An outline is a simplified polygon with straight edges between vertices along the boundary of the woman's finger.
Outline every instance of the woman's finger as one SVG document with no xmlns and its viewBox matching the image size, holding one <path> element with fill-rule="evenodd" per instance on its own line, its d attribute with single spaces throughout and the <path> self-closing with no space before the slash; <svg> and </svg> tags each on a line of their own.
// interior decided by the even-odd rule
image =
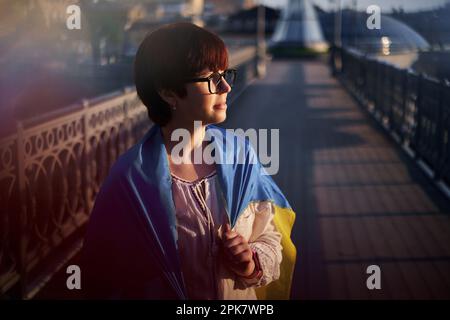
<svg viewBox="0 0 450 320">
<path fill-rule="evenodd" d="M 224 244 L 225 247 L 228 248 L 235 246 L 241 243 L 244 243 L 245 239 L 240 235 L 238 234 L 237 233 L 235 237 L 225 241 Z"/>
<path fill-rule="evenodd" d="M 239 236 L 239 234 L 233 231 L 231 231 L 229 232 L 224 234 L 224 240 L 225 242 L 230 240 L 238 236 Z"/>
<path fill-rule="evenodd" d="M 234 256 L 236 256 L 243 252 L 247 250 L 250 250 L 249 246 L 246 244 L 242 243 L 237 245 L 236 245 L 229 248 L 229 252 Z"/>
<path fill-rule="evenodd" d="M 252 251 L 250 250 L 245 250 L 239 254 L 234 256 L 233 260 L 237 263 L 241 263 L 248 262 L 252 261 L 253 257 Z"/>
<path fill-rule="evenodd" d="M 222 225 L 222 240 L 224 241 L 229 239 L 234 238 L 237 233 L 231 230 L 231 226 L 227 223 L 226 223 Z"/>
</svg>

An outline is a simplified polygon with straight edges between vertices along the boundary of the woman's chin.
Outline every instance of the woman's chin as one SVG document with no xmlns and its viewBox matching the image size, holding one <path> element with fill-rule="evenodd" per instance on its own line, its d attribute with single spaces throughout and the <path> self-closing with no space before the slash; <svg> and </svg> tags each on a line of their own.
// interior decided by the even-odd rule
<svg viewBox="0 0 450 320">
<path fill-rule="evenodd" d="M 224 121 L 225 121 L 226 117 L 226 110 L 222 110 L 224 111 L 216 111 L 213 116 L 211 120 L 211 123 L 218 124 L 216 123 L 220 123 Z"/>
</svg>

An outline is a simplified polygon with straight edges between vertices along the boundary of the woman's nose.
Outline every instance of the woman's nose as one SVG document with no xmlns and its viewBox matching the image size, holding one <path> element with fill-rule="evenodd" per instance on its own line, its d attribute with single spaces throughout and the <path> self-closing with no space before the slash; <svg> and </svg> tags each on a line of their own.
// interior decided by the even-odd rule
<svg viewBox="0 0 450 320">
<path fill-rule="evenodd" d="M 229 93 L 231 91 L 231 87 L 227 81 L 223 78 L 219 84 L 220 92 L 221 93 Z"/>
</svg>

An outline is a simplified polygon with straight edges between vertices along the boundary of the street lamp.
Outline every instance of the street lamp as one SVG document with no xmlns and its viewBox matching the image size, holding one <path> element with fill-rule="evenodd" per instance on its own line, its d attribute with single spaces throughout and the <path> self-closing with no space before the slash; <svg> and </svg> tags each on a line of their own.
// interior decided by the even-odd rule
<svg viewBox="0 0 450 320">
<path fill-rule="evenodd" d="M 342 66 L 340 58 L 340 51 L 342 47 L 342 19 L 341 0 L 329 0 L 330 8 L 334 3 L 336 4 L 334 18 L 334 26 L 333 31 L 334 35 L 333 44 L 330 56 L 330 60 L 331 68 L 333 76 L 334 76 L 340 71 Z"/>
<path fill-rule="evenodd" d="M 341 0 L 335 0 L 336 2 L 336 11 L 335 15 L 334 38 L 334 42 L 336 47 L 342 47 L 342 15 Z"/>
<path fill-rule="evenodd" d="M 258 5 L 257 12 L 257 37 L 256 41 L 257 45 L 257 73 L 258 77 L 264 77 L 266 73 L 266 53 L 265 30 L 265 8 L 261 1 Z"/>
</svg>

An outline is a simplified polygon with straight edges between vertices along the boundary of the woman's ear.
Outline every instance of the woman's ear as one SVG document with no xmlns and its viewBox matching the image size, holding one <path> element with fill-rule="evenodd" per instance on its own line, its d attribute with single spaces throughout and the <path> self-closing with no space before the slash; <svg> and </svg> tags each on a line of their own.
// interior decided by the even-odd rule
<svg viewBox="0 0 450 320">
<path fill-rule="evenodd" d="M 171 106 L 176 106 L 177 102 L 177 98 L 176 94 L 172 91 L 164 89 L 160 89 L 162 90 L 158 90 L 158 93 L 163 100 L 168 104 Z"/>
</svg>

